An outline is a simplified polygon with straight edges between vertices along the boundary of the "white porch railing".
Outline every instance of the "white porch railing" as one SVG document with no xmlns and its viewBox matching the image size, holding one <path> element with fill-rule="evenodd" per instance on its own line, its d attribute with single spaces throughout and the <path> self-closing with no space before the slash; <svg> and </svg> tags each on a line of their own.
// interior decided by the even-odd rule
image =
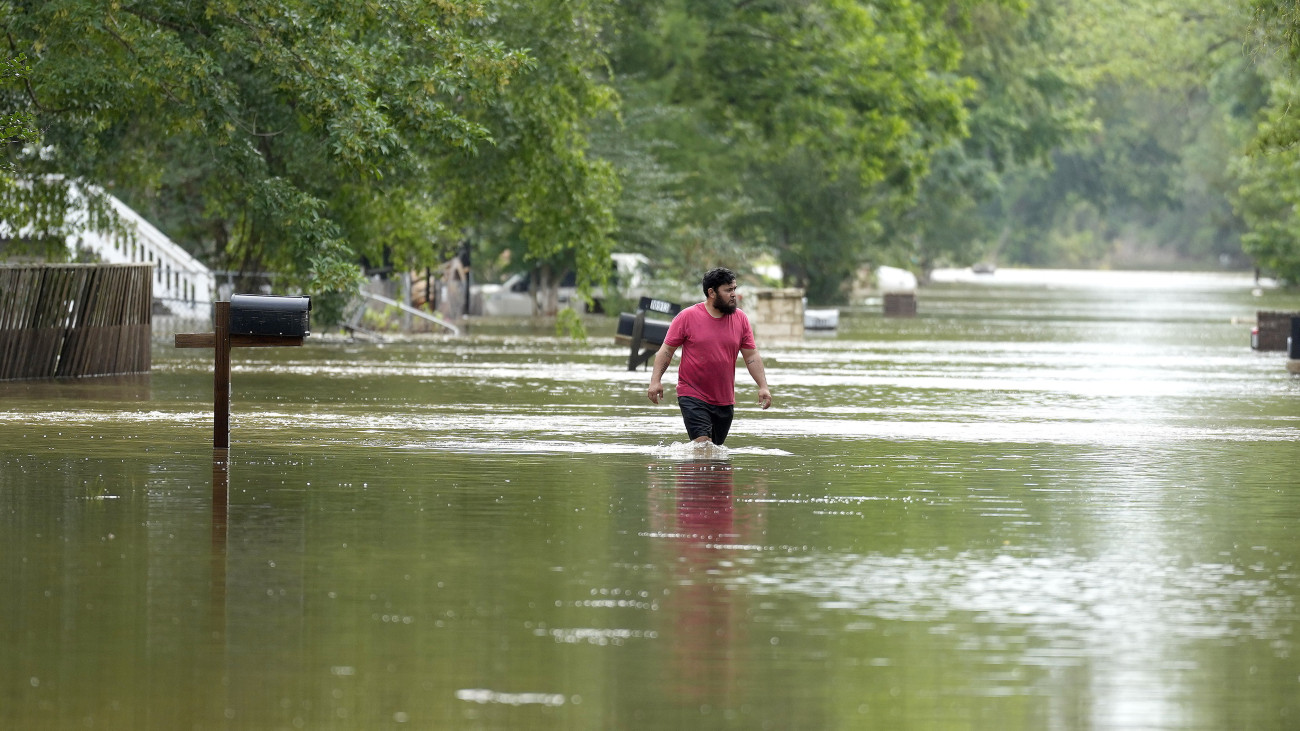
<svg viewBox="0 0 1300 731">
<path fill-rule="evenodd" d="M 69 248 L 81 247 L 91 250 L 105 263 L 149 263 L 153 265 L 153 299 L 162 304 L 175 315 L 188 318 L 210 317 L 216 285 L 212 271 L 192 256 L 119 199 L 101 190 L 95 192 L 104 194 L 129 234 L 106 234 L 91 230 L 84 224 L 87 214 L 81 189 L 75 183 L 70 190 L 71 206 L 69 220 L 75 233 L 68 235 Z"/>
</svg>

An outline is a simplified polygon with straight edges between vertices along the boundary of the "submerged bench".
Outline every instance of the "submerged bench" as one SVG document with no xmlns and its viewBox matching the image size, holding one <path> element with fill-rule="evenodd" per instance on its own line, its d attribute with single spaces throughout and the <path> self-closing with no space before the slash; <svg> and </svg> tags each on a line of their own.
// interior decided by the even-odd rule
<svg viewBox="0 0 1300 731">
<path fill-rule="evenodd" d="M 628 362 L 628 370 L 633 371 L 649 362 L 666 336 L 670 322 L 663 320 L 647 318 L 647 313 L 656 313 L 665 315 L 671 320 L 683 307 L 679 304 L 647 297 L 641 297 L 636 313 L 620 313 L 615 339 L 615 344 L 630 345 L 630 352 Z"/>
</svg>

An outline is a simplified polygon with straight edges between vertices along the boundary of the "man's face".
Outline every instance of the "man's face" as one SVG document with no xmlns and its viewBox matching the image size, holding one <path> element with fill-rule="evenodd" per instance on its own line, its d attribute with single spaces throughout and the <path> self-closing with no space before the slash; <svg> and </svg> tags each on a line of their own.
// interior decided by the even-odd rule
<svg viewBox="0 0 1300 731">
<path fill-rule="evenodd" d="M 723 314 L 731 314 L 738 308 L 738 298 L 736 293 L 738 286 L 734 281 L 723 285 L 719 288 L 710 290 L 713 294 L 712 300 L 712 304 L 714 308 Z"/>
</svg>

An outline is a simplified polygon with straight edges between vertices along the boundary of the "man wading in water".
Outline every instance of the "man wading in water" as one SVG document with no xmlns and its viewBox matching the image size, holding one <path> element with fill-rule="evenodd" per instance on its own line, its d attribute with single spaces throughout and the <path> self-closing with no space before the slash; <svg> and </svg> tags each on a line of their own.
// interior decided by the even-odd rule
<svg viewBox="0 0 1300 731">
<path fill-rule="evenodd" d="M 679 347 L 685 346 L 678 372 L 677 395 L 688 437 L 694 441 L 722 445 L 731 427 L 735 400 L 735 363 L 738 352 L 758 387 L 758 402 L 763 410 L 771 406 L 771 395 L 766 381 L 762 360 L 756 348 L 752 329 L 746 314 L 738 309 L 736 274 L 725 268 L 715 268 L 705 274 L 702 281 L 705 301 L 684 309 L 672 320 L 662 346 L 655 355 L 653 371 L 647 394 L 651 403 L 658 404 L 665 396 L 661 380 Z"/>
</svg>

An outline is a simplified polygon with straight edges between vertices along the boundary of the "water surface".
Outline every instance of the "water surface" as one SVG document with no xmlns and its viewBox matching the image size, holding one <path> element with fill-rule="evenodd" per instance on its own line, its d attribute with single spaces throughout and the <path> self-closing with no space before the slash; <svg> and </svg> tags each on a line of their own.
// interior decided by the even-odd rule
<svg viewBox="0 0 1300 731">
<path fill-rule="evenodd" d="M 697 455 L 685 442 L 677 409 L 645 401 L 646 371 L 628 372 L 608 321 L 593 320 L 585 345 L 508 327 L 472 327 L 470 336 L 378 345 L 315 341 L 302 348 L 235 352 L 230 461 L 213 462 L 211 353 L 156 345 L 151 377 L 0 385 L 0 728 L 857 729 L 1287 729 L 1300 725 L 1297 439 L 1300 435 L 1300 382 L 1285 373 L 1285 354 L 1251 352 L 1248 332 L 1257 309 L 1300 309 L 1300 298 L 1235 275 L 1004 272 L 992 277 L 952 277 L 920 291 L 917 319 L 883 319 L 878 302 L 843 312 L 840 332 L 795 343 L 761 343 L 776 406 L 761 412 L 742 368 L 736 423 L 725 450 Z"/>
</svg>

